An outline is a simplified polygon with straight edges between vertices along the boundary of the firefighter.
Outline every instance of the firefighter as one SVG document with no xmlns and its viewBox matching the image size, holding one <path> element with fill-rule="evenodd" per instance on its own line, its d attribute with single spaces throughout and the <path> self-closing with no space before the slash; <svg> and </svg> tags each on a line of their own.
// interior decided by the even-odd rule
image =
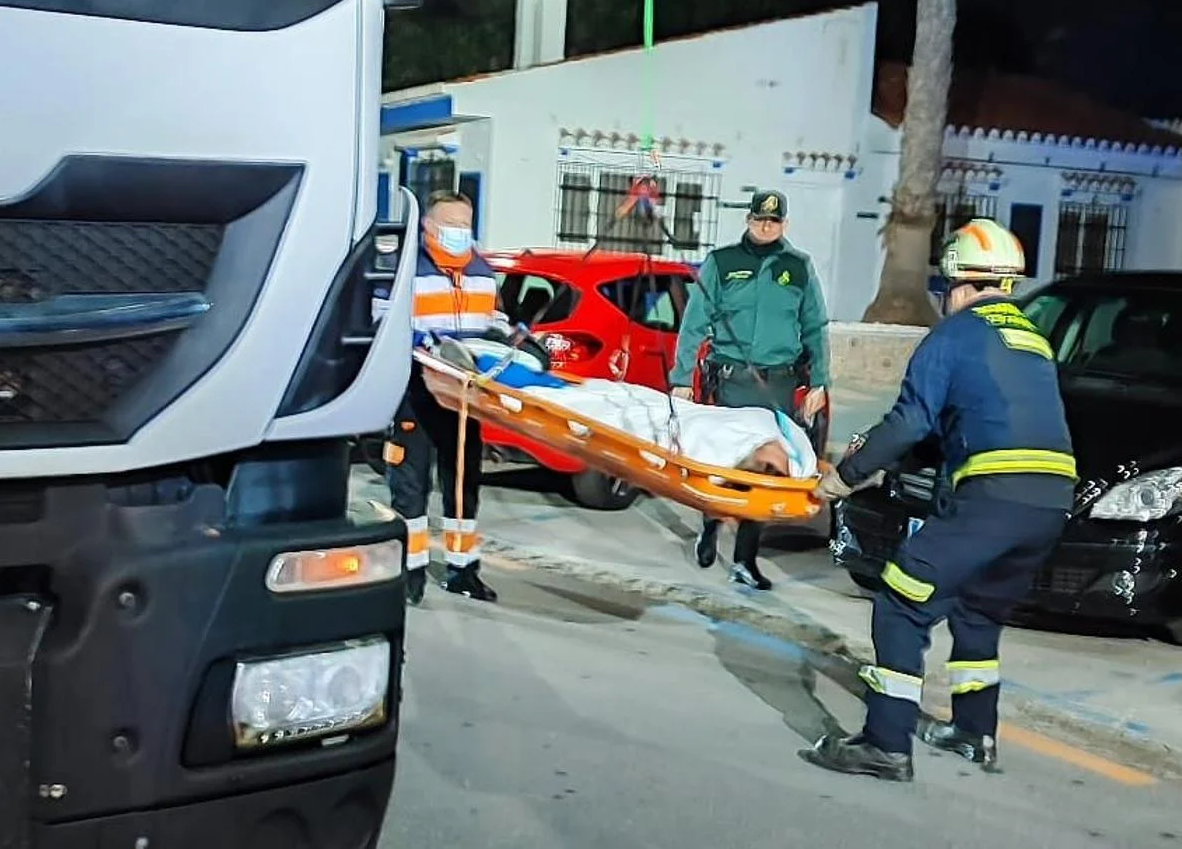
<svg viewBox="0 0 1182 849">
<path fill-rule="evenodd" d="M 405 395 L 387 435 L 385 455 L 392 507 L 406 519 L 408 530 L 408 601 L 417 605 L 424 596 L 430 544 L 427 511 L 432 484 L 432 460 L 437 463 L 442 494 L 445 557 L 448 571 L 443 586 L 447 591 L 479 600 L 496 601 L 497 595 L 479 576 L 480 556 L 476 527 L 483 449 L 479 423 L 470 418 L 466 424 L 462 487 L 462 515 L 458 515 L 455 490 L 459 460 L 459 415 L 439 405 L 426 387 L 420 365 L 414 361 Z M 472 202 L 460 192 L 433 192 L 426 203 L 420 251 L 414 285 L 413 329 L 415 346 L 426 345 L 434 338 L 480 335 L 497 322 L 497 288 L 494 272 L 475 250 L 472 235 Z"/>
<path fill-rule="evenodd" d="M 807 424 L 825 407 L 828 379 L 827 312 L 820 284 L 810 257 L 785 239 L 788 199 L 779 191 L 759 191 L 753 194 L 746 219 L 748 228 L 738 243 L 716 249 L 707 256 L 699 271 L 699 285 L 692 288 L 678 336 L 676 361 L 669 378 L 675 396 L 687 399 L 694 397 L 693 383 L 704 341 L 708 350 L 697 375 L 705 395 L 694 400 L 731 407 L 756 406 L 781 411 Z M 743 520 L 737 528 L 731 579 L 763 591 L 772 586 L 757 566 L 761 525 Z M 706 516 L 696 541 L 695 556 L 700 568 L 709 568 L 716 561 L 719 520 Z M 796 390 L 807 382 L 810 389 L 798 410 L 794 408 Z"/>
<path fill-rule="evenodd" d="M 913 780 L 912 736 L 996 771 L 999 682 L 998 650 L 1003 621 L 1030 586 L 1035 571 L 1055 548 L 1073 503 L 1076 468 L 1051 346 L 1008 296 L 1025 266 L 1022 246 L 1012 234 L 990 219 L 975 219 L 953 233 L 944 248 L 940 269 L 949 282 L 947 317 L 932 329 L 911 357 L 897 402 L 856 451 L 823 475 L 817 493 L 826 500 L 842 499 L 929 434 L 938 434 L 943 452 L 942 484 L 948 488 L 948 498 L 885 566 L 882 576 L 885 587 L 874 600 L 872 622 L 875 665 L 863 667 L 859 675 L 868 686 L 866 722 L 860 734 L 844 739 L 825 735 L 801 757 L 827 769 L 899 781 Z M 931 626 L 946 618 L 954 641 L 948 665 L 952 694 L 952 722 L 919 719 L 924 657 Z"/>
</svg>

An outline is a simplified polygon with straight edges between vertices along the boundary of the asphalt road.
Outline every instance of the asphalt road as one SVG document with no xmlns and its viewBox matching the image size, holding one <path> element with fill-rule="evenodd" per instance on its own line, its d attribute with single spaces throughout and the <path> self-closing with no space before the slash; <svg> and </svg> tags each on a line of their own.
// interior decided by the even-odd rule
<svg viewBox="0 0 1182 849">
<path fill-rule="evenodd" d="M 1137 787 L 1073 765 L 1070 750 L 1032 744 L 1030 736 L 1002 742 L 1003 775 L 986 775 L 959 759 L 918 748 L 915 784 L 899 785 L 825 773 L 801 761 L 796 752 L 829 727 L 857 728 L 862 712 L 860 702 L 829 678 L 829 661 L 734 625 L 715 625 L 681 608 L 653 607 L 636 598 L 540 572 L 485 568 L 503 599 L 495 606 L 454 598 L 431 586 L 423 607 L 410 610 L 399 768 L 382 847 L 510 847 L 514 849 L 790 847 L 997 848 L 1182 847 L 1179 787 L 1161 783 Z"/>
</svg>

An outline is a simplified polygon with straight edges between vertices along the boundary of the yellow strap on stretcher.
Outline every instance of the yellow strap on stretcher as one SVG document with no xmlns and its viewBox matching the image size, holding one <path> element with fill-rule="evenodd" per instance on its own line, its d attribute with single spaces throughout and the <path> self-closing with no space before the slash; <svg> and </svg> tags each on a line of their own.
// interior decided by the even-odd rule
<svg viewBox="0 0 1182 849">
<path fill-rule="evenodd" d="M 667 497 L 712 516 L 761 521 L 803 521 L 818 515 L 822 503 L 813 496 L 818 480 L 760 474 L 700 463 L 612 427 L 593 421 L 551 402 L 460 369 L 424 351 L 416 350 L 413 355 L 423 366 L 423 379 L 439 404 L 460 414 L 462 430 L 468 416 L 496 425 L 559 450 L 604 473 L 624 479 L 654 495 Z M 557 375 L 571 383 L 582 383 L 580 377 Z M 457 508 L 463 506 L 457 490 Z M 462 467 L 457 470 L 457 478 L 462 478 Z"/>
</svg>

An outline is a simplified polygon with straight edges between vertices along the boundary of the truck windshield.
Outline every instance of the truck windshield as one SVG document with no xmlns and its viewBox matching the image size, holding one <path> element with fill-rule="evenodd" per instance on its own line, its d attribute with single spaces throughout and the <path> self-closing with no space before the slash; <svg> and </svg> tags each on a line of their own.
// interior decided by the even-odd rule
<svg viewBox="0 0 1182 849">
<path fill-rule="evenodd" d="M 1169 383 L 1182 383 L 1182 292 L 1140 289 L 1069 292 L 1050 292 L 1034 297 L 1023 308 L 1051 343 L 1062 373 L 1101 376 Z"/>
</svg>

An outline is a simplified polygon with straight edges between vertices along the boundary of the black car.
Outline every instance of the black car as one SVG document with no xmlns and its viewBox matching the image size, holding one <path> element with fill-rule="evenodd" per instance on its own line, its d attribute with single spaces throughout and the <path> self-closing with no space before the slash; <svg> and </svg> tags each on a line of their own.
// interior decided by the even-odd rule
<svg viewBox="0 0 1182 849">
<path fill-rule="evenodd" d="M 1042 568 L 1016 617 L 1065 615 L 1100 622 L 1120 621 L 1162 631 L 1176 642 L 1182 642 L 1182 429 L 1182 273 L 1140 272 L 1087 275 L 1058 281 L 1018 299 L 1019 305 L 1044 333 L 1055 352 L 1080 477 L 1071 518 L 1057 551 Z M 883 565 L 948 494 L 936 441 L 921 443 L 894 468 L 887 470 L 881 487 L 862 491 L 835 506 L 831 545 L 834 558 L 860 586 L 877 590 Z"/>
</svg>

